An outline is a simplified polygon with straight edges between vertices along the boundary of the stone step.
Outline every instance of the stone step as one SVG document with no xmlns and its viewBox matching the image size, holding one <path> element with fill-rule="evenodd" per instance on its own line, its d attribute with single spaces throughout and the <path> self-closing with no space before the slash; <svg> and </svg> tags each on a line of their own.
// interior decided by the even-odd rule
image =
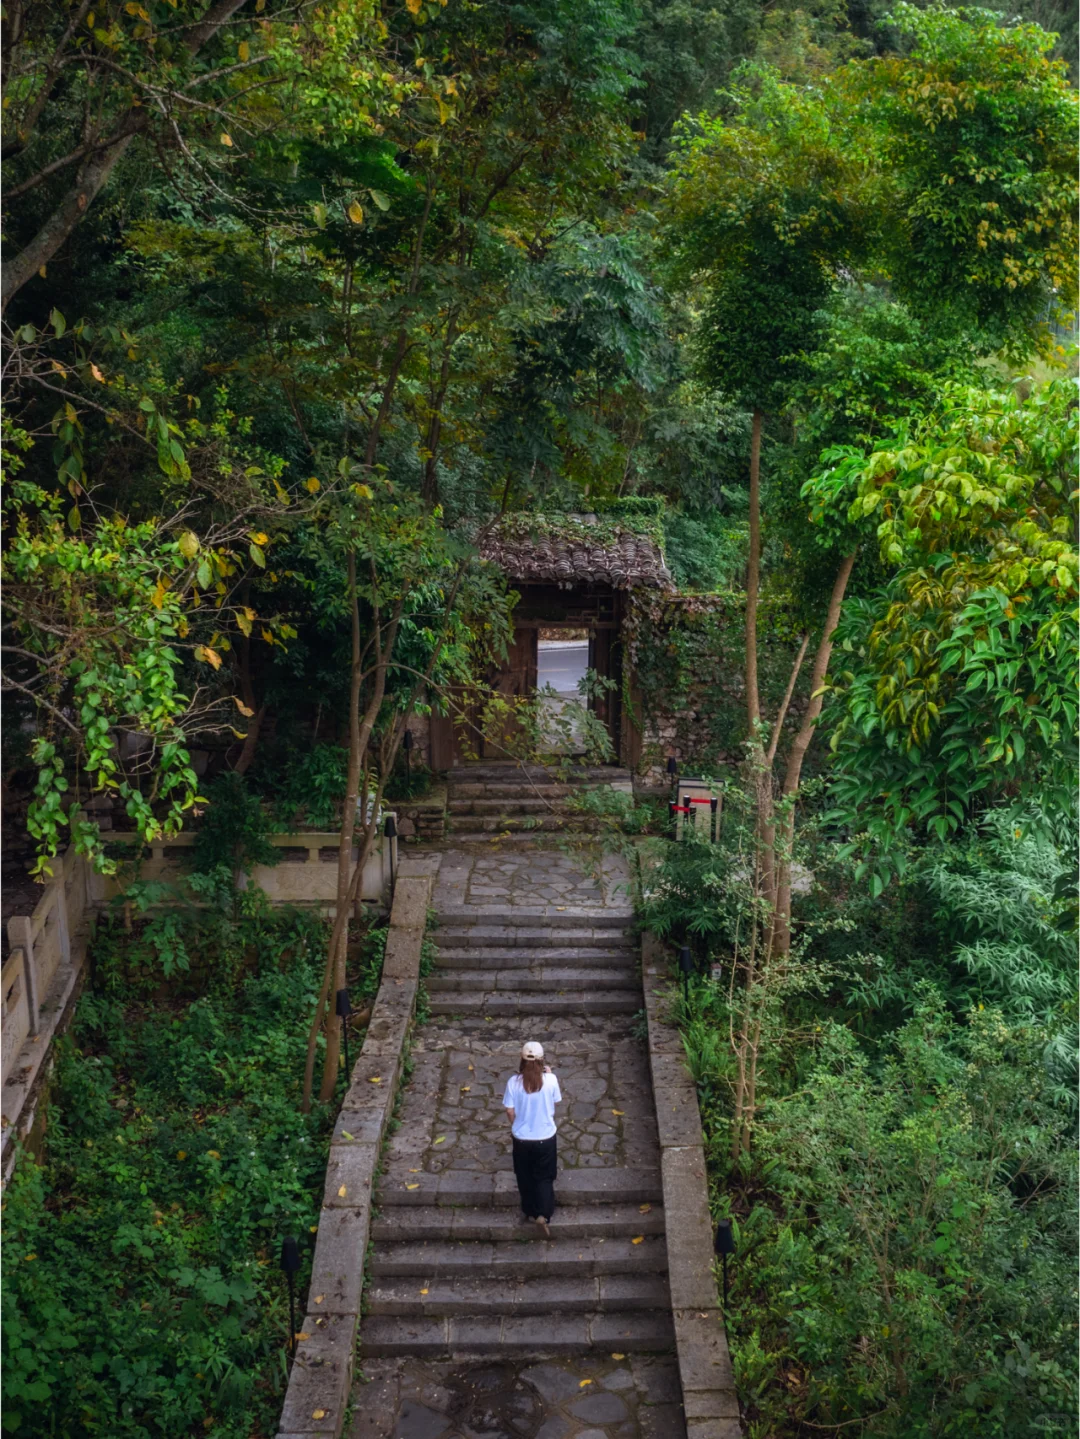
<svg viewBox="0 0 1080 1439">
<path fill-rule="evenodd" d="M 559 799 L 580 793 L 589 786 L 575 785 L 549 781 L 539 783 L 527 782 L 490 781 L 455 783 L 452 791 L 454 800 L 537 798 L 538 792 L 545 799 Z"/>
<path fill-rule="evenodd" d="M 606 992 L 614 990 L 633 990 L 640 996 L 641 980 L 634 967 L 574 968 L 540 965 L 530 968 L 512 968 L 502 971 L 493 967 L 469 969 L 448 968 L 445 974 L 434 973 L 425 980 L 429 994 L 481 990 L 505 994 L 537 992 L 555 994 L 594 989 Z"/>
<path fill-rule="evenodd" d="M 412 1245 L 425 1241 L 476 1241 L 500 1249 L 512 1246 L 524 1273 L 532 1260 L 524 1246 L 535 1240 L 544 1241 L 539 1227 L 522 1222 L 517 1208 L 481 1207 L 456 1208 L 436 1205 L 391 1206 L 372 1220 L 371 1236 L 377 1245 Z M 633 1247 L 635 1254 L 646 1250 L 651 1259 L 659 1252 L 650 1242 L 655 1238 L 662 1240 L 664 1233 L 664 1210 L 661 1204 L 650 1204 L 643 1213 L 641 1204 L 602 1203 L 583 1205 L 559 1204 L 552 1224 L 553 1240 L 536 1245 L 542 1254 L 560 1254 L 571 1241 L 580 1240 L 594 1246 L 644 1235 L 645 1243 Z M 580 1243 L 571 1246 L 575 1255 L 583 1253 Z M 375 1249 L 375 1261 L 388 1250 Z M 546 1271 L 548 1260 L 540 1260 Z"/>
<path fill-rule="evenodd" d="M 578 813 L 576 808 L 567 804 L 565 798 L 538 797 L 527 792 L 517 796 L 456 798 L 448 802 L 449 813 L 456 815 L 513 815 L 553 813 L 557 815 L 572 815 Z"/>
<path fill-rule="evenodd" d="M 428 1047 L 453 1047 L 459 1043 L 512 1044 L 514 1052 L 519 1052 L 522 1033 L 542 1033 L 544 1046 L 557 1055 L 559 1044 L 580 1043 L 595 1045 L 631 1038 L 641 1021 L 641 1008 L 632 1012 L 590 1016 L 579 1012 L 570 1015 L 532 1014 L 527 1011 L 517 1015 L 495 1016 L 478 1011 L 473 1016 L 458 1012 L 451 1016 L 432 1016 L 423 1031 Z M 517 1066 L 511 1058 L 507 1062 L 509 1071 Z"/>
<path fill-rule="evenodd" d="M 533 1358 L 547 1354 L 633 1352 L 668 1352 L 674 1344 L 674 1326 L 670 1314 L 656 1309 L 602 1314 L 564 1315 L 553 1313 L 499 1316 L 494 1318 L 371 1315 L 363 1320 L 360 1337 L 362 1355 L 373 1357 L 451 1358 L 493 1354 L 513 1358 Z"/>
<path fill-rule="evenodd" d="M 565 814 L 553 814 L 548 811 L 542 814 L 511 814 L 483 815 L 451 813 L 447 819 L 447 829 L 454 836 L 476 833 L 487 836 L 497 833 L 546 833 L 572 830 L 592 832 L 599 828 L 600 822 L 596 817 Z"/>
<path fill-rule="evenodd" d="M 445 1170 L 440 1173 L 421 1171 L 414 1174 L 405 1167 L 395 1164 L 378 1182 L 377 1197 L 379 1205 L 409 1207 L 457 1205 L 479 1207 L 519 1208 L 519 1195 L 513 1173 L 505 1170 L 492 1173 L 467 1170 Z M 662 1190 L 659 1168 L 641 1169 L 611 1166 L 561 1170 L 556 1183 L 556 1199 L 560 1213 L 563 1206 L 662 1204 Z"/>
<path fill-rule="evenodd" d="M 372 1315 L 421 1316 L 499 1316 L 525 1313 L 533 1316 L 574 1313 L 586 1314 L 666 1309 L 670 1301 L 666 1276 L 655 1274 L 554 1275 L 549 1277 L 516 1276 L 504 1270 L 496 1282 L 484 1277 L 417 1275 L 410 1278 L 379 1278 L 364 1289 L 367 1312 Z"/>
<path fill-rule="evenodd" d="M 538 764 L 519 764 L 513 761 L 481 761 L 465 765 L 452 767 L 447 774 L 451 786 L 461 783 L 520 783 L 526 780 L 535 783 L 579 784 L 583 783 L 632 784 L 631 770 L 615 766 L 587 766 L 583 765 L 549 766 Z"/>
<path fill-rule="evenodd" d="M 569 946 L 489 947 L 446 947 L 438 945 L 437 967 L 444 969 L 471 969 L 482 966 L 498 969 L 526 970 L 540 963 L 559 966 L 581 965 L 590 969 L 618 969 L 635 967 L 638 959 L 637 947 L 628 945 L 621 948 L 594 948 L 584 945 L 576 947 Z"/>
<path fill-rule="evenodd" d="M 440 916 L 438 926 L 430 935 L 438 947 L 515 946 L 542 947 L 636 945 L 632 919 L 624 915 L 595 915 L 584 918 L 580 915 L 565 915 L 557 912 L 553 915 L 523 918 L 516 922 L 495 921 L 492 915 L 479 916 L 473 923 L 458 917 Z"/>
<path fill-rule="evenodd" d="M 369 1261 L 370 1273 L 383 1278 L 419 1277 L 434 1278 L 472 1278 L 489 1281 L 511 1278 L 580 1277 L 611 1275 L 667 1275 L 667 1253 L 664 1238 L 640 1236 L 575 1240 L 561 1237 L 562 1225 L 558 1214 L 552 1224 L 553 1240 L 536 1244 L 529 1241 L 539 1230 L 535 1224 L 521 1223 L 516 1227 L 530 1232 L 530 1238 L 495 1243 L 455 1241 L 409 1241 L 377 1245 Z"/>
<path fill-rule="evenodd" d="M 479 1013 L 492 1016 L 529 1014 L 538 1017 L 557 1015 L 577 1015 L 594 1016 L 602 1014 L 634 1013 L 641 1008 L 642 1000 L 640 986 L 632 990 L 568 991 L 560 994 L 516 993 L 512 990 L 501 992 L 493 990 L 439 991 L 430 995 L 429 1010 L 432 1015 L 469 1015 Z"/>
</svg>

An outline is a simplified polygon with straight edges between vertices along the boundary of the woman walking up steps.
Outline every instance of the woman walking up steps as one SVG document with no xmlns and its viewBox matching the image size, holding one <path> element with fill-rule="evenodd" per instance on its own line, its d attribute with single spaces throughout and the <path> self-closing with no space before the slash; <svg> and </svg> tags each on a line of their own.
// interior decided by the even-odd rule
<svg viewBox="0 0 1080 1439">
<path fill-rule="evenodd" d="M 510 1121 L 513 1140 L 513 1162 L 524 1219 L 537 1223 L 547 1238 L 551 1238 L 549 1226 L 555 1207 L 554 1188 L 557 1166 L 557 1148 L 554 1106 L 563 1100 L 557 1079 L 549 1066 L 543 1063 L 544 1048 L 537 1042 L 527 1042 L 522 1047 L 519 1071 L 508 1079 L 502 1101 Z"/>
</svg>

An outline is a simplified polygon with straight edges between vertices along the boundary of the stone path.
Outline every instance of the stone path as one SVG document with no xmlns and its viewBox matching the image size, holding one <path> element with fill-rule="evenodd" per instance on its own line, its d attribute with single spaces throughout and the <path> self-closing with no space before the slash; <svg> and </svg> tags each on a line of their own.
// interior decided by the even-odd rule
<svg viewBox="0 0 1080 1439">
<path fill-rule="evenodd" d="M 444 854 L 435 893 L 439 958 L 428 983 L 430 1019 L 415 1035 L 411 1069 L 378 1190 L 350 1439 L 679 1439 L 684 1437 L 667 1281 L 667 1259 L 655 1116 L 640 1017 L 643 1001 L 624 863 L 600 852 L 577 859 L 549 850 L 507 851 L 471 844 Z M 525 1038 L 539 1039 L 560 1080 L 558 1204 L 549 1243 L 521 1220 L 501 1092 Z"/>
</svg>

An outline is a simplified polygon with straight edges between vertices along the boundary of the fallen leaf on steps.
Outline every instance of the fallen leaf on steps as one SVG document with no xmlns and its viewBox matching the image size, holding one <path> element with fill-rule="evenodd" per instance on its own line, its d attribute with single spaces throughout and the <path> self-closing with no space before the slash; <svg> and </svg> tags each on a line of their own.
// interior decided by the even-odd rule
<svg viewBox="0 0 1080 1439">
<path fill-rule="evenodd" d="M 579 1381 L 579 1387 L 583 1388 L 593 1383 L 593 1381 L 590 1377 Z"/>
<path fill-rule="evenodd" d="M 445 1142 L 446 1135 L 442 1135 L 435 1138 L 434 1142 L 435 1146 L 444 1142 Z"/>
<path fill-rule="evenodd" d="M 347 1187 L 344 1185 L 340 1185 L 338 1192 L 338 1197 L 345 1198 L 347 1191 Z"/>
<path fill-rule="evenodd" d="M 415 1183 L 411 1184 L 406 1184 L 405 1188 L 410 1191 L 419 1188 L 419 1185 Z"/>
<path fill-rule="evenodd" d="M 611 1112 L 614 1116 L 620 1117 L 624 1117 L 625 1112 L 616 1109 L 612 1109 Z"/>
<path fill-rule="evenodd" d="M 320 1304 L 324 1301 L 325 1296 L 321 1294 L 316 1296 L 313 1303 Z"/>
<path fill-rule="evenodd" d="M 644 1213 L 650 1212 L 652 1207 L 650 1203 L 646 1203 L 639 1206 L 639 1212 Z"/>
<path fill-rule="evenodd" d="M 614 1360 L 620 1361 L 625 1359 L 625 1354 L 621 1353 L 612 1353 L 611 1356 Z"/>
<path fill-rule="evenodd" d="M 644 1239 L 644 1235 L 632 1238 L 631 1242 L 635 1245 L 642 1243 Z"/>
</svg>

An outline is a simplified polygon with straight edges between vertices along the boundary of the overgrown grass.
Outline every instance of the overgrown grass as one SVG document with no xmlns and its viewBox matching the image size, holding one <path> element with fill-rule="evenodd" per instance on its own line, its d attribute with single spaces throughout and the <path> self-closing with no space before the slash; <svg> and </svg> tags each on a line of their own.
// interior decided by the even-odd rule
<svg viewBox="0 0 1080 1439">
<path fill-rule="evenodd" d="M 4 1431 L 25 1436 L 107 1436 L 112 1439 L 206 1435 L 211 1439 L 250 1439 L 273 1435 L 286 1381 L 287 1297 L 278 1262 L 282 1235 L 299 1235 L 304 1262 L 297 1287 L 306 1288 L 334 1106 L 317 1106 L 305 1117 L 299 1108 L 306 1036 L 321 970 L 322 922 L 309 917 L 264 911 L 232 925 L 210 915 L 185 936 L 185 950 L 200 959 L 184 973 L 185 991 L 164 987 L 150 971 L 154 923 L 130 935 L 106 925 L 95 943 L 97 989 L 82 996 L 71 1032 L 57 1046 L 43 1164 L 22 1155 L 6 1195 L 4 1220 Z"/>
</svg>

